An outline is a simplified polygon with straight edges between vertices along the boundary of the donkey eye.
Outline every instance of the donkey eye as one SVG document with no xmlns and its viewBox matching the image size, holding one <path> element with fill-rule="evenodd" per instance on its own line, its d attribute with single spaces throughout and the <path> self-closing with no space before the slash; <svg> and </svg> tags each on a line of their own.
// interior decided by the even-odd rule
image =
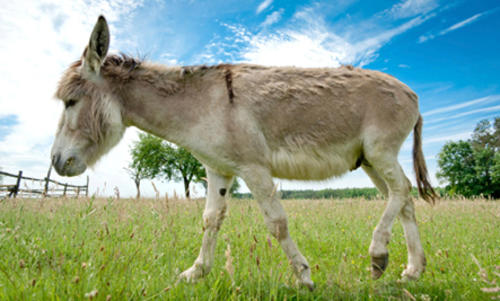
<svg viewBox="0 0 500 301">
<path fill-rule="evenodd" d="M 72 99 L 71 99 L 65 102 L 65 109 L 69 108 L 70 107 L 75 105 L 77 101 Z"/>
</svg>

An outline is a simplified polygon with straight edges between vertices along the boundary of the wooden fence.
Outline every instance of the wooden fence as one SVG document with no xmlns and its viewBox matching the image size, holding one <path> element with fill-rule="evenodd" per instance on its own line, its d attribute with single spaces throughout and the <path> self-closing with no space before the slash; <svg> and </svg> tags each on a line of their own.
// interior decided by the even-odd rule
<svg viewBox="0 0 500 301">
<path fill-rule="evenodd" d="M 1 171 L 0 170 L 0 175 L 7 177 L 16 178 L 16 184 L 0 184 L 0 196 L 5 194 L 11 197 L 15 197 L 19 194 L 27 195 L 31 196 L 36 195 L 44 197 L 53 196 L 80 196 L 80 194 L 88 196 L 89 177 L 87 176 L 86 185 L 74 185 L 66 183 L 63 183 L 50 179 L 51 168 L 50 167 L 46 177 L 41 179 L 23 176 L 23 171 L 19 171 L 17 175 Z M 22 180 L 36 182 L 43 184 L 43 189 L 30 189 L 25 183 L 25 188 L 21 187 Z M 54 184 L 53 187 L 49 187 L 50 184 Z"/>
</svg>

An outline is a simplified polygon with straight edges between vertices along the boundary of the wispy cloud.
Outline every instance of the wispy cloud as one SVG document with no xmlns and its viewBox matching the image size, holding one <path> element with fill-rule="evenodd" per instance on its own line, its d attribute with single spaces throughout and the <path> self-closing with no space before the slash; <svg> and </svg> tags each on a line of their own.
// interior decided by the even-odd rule
<svg viewBox="0 0 500 301">
<path fill-rule="evenodd" d="M 259 14 L 267 8 L 272 4 L 273 0 L 264 0 L 264 1 L 260 3 L 256 10 L 256 13 Z"/>
<path fill-rule="evenodd" d="M 265 31 L 254 33 L 242 25 L 234 25 L 222 24 L 232 32 L 231 37 L 227 37 L 223 40 L 213 41 L 207 48 L 205 55 L 209 54 L 224 59 L 235 61 L 278 66 L 290 65 L 308 67 L 330 66 L 334 67 L 343 64 L 351 64 L 363 66 L 368 64 L 377 58 L 379 49 L 389 42 L 392 38 L 405 32 L 423 23 L 434 16 L 434 14 L 415 17 L 404 23 L 388 29 L 381 29 L 373 24 L 365 24 L 362 29 L 354 28 L 347 32 L 337 32 L 327 25 L 322 14 L 318 12 L 322 7 L 309 7 L 296 12 L 293 18 L 279 28 L 270 33 Z M 368 19 L 368 23 L 378 21 Z M 229 56 L 223 55 L 230 52 Z M 365 30 L 363 33 L 358 30 Z"/>
<path fill-rule="evenodd" d="M 450 135 L 449 133 L 440 136 L 436 136 L 427 138 L 423 140 L 424 145 L 433 143 L 449 141 L 460 140 L 464 140 L 470 138 L 470 137 L 472 133 L 471 131 L 466 131 L 464 132 L 458 133 Z"/>
<path fill-rule="evenodd" d="M 284 11 L 284 9 L 279 9 L 281 10 L 275 11 L 267 16 L 265 20 L 261 25 L 263 27 L 267 27 L 280 21 L 281 18 Z"/>
<path fill-rule="evenodd" d="M 438 2 L 435 0 L 405 0 L 396 4 L 389 9 L 385 10 L 383 14 L 388 15 L 395 19 L 407 18 L 422 14 L 425 14 L 433 10 L 438 7 Z"/>
<path fill-rule="evenodd" d="M 498 9 L 493 9 L 491 10 L 476 14 L 447 28 L 438 32 L 437 34 L 428 33 L 428 34 L 420 36 L 418 42 L 421 43 L 431 40 L 437 37 L 441 36 L 458 29 L 471 24 L 477 21 L 482 17 L 491 13 L 497 10 Z"/>
<path fill-rule="evenodd" d="M 475 105 L 483 103 L 486 103 L 500 100 L 500 95 L 492 95 L 484 97 L 468 101 L 458 104 L 440 108 L 429 111 L 426 112 L 422 114 L 422 116 L 426 117 L 437 114 L 455 111 L 458 110 Z"/>
<path fill-rule="evenodd" d="M 467 19 L 455 24 L 448 28 L 440 32 L 441 35 L 445 34 L 452 31 L 460 28 L 467 25 L 472 23 L 477 20 L 486 13 L 484 13 L 483 11 L 483 13 L 479 13 Z"/>
<path fill-rule="evenodd" d="M 456 133 L 451 134 L 449 131 L 444 131 L 436 135 L 428 137 L 424 137 L 423 142 L 424 145 L 426 145 L 443 142 L 449 141 L 460 140 L 464 140 L 470 138 L 472 131 L 468 130 L 467 131 L 463 131 Z M 405 151 L 409 151 L 413 149 L 413 139 L 408 138 L 404 143 L 401 148 L 401 150 Z M 424 127 L 424 133 L 426 132 Z"/>
<path fill-rule="evenodd" d="M 493 106 L 481 108 L 455 114 L 440 118 L 432 119 L 427 122 L 427 124 L 437 123 L 443 121 L 447 121 L 453 119 L 464 117 L 470 115 L 481 113 L 494 112 L 500 112 L 500 105 L 495 105 L 497 106 Z"/>
</svg>

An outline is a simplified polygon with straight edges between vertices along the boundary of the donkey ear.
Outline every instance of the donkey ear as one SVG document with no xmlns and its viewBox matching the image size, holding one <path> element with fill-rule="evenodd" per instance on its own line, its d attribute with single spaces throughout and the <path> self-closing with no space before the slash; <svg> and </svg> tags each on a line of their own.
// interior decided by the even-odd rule
<svg viewBox="0 0 500 301">
<path fill-rule="evenodd" d="M 83 55 L 84 59 L 84 66 L 87 71 L 92 74 L 99 75 L 100 69 L 106 55 L 109 47 L 110 37 L 108 25 L 106 19 L 101 15 L 98 19 L 91 34 L 88 47 L 85 50 Z"/>
</svg>

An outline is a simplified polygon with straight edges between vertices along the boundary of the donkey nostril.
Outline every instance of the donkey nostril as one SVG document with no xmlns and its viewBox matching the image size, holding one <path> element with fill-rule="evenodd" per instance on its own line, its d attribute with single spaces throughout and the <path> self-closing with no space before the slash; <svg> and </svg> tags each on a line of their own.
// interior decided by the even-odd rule
<svg viewBox="0 0 500 301">
<path fill-rule="evenodd" d="M 70 157 L 70 159 L 69 157 L 65 163 L 66 168 L 67 167 L 71 167 L 69 166 L 73 165 L 74 161 L 75 161 L 75 157 Z"/>
</svg>

